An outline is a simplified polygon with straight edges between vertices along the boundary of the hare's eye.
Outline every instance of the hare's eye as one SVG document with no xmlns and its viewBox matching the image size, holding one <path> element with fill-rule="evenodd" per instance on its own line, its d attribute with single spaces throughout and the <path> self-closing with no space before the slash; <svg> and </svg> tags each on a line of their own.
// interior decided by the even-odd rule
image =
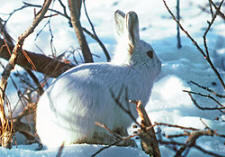
<svg viewBox="0 0 225 157">
<path fill-rule="evenodd" d="M 147 54 L 149 58 L 153 58 L 153 51 L 149 50 L 147 53 Z"/>
</svg>

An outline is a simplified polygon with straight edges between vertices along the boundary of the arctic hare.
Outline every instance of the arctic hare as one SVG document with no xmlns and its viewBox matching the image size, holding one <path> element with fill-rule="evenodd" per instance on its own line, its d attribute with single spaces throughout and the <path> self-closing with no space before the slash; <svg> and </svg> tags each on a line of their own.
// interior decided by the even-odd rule
<svg viewBox="0 0 225 157">
<path fill-rule="evenodd" d="M 128 115 L 117 105 L 112 97 L 112 93 L 116 96 L 120 96 L 120 101 L 126 108 L 128 102 L 126 101 L 125 94 L 127 94 L 129 99 L 142 101 L 145 106 L 150 96 L 150 95 L 154 80 L 161 70 L 161 63 L 151 46 L 145 42 L 139 39 L 139 25 L 137 13 L 130 11 L 126 15 L 121 11 L 117 10 L 114 15 L 116 31 L 119 38 L 118 45 L 119 45 L 114 58 L 111 63 L 93 63 L 80 65 L 64 73 L 48 88 L 41 98 L 37 106 L 37 110 L 36 129 L 42 143 L 48 147 L 61 145 L 64 141 L 65 144 L 76 143 L 89 143 L 110 144 L 113 142 L 106 130 L 95 125 L 95 122 L 99 122 L 105 124 L 111 129 L 122 135 L 127 135 L 127 128 L 131 125 L 132 121 Z M 137 115 L 134 104 L 128 104 L 131 111 L 134 116 L 137 117 Z M 123 90 L 120 92 L 122 88 L 126 89 L 127 93 Z"/>
</svg>

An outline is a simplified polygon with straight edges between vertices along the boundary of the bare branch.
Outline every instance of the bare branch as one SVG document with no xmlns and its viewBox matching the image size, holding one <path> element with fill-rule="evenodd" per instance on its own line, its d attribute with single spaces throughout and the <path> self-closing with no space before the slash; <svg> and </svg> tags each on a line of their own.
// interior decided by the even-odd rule
<svg viewBox="0 0 225 157">
<path fill-rule="evenodd" d="M 208 58 L 211 59 L 209 57 L 209 53 L 207 43 L 206 39 L 207 41 L 206 37 L 208 33 L 214 22 L 218 14 L 218 11 L 216 11 L 216 12 L 213 16 L 210 22 L 208 22 L 208 26 L 204 33 L 203 38 L 205 50 L 206 53 Z M 224 0 L 222 0 L 220 4 L 219 9 L 221 8 L 223 1 Z"/>
<path fill-rule="evenodd" d="M 184 92 L 197 95 L 208 98 L 212 100 L 218 104 L 220 106 L 222 106 L 220 108 L 216 107 L 215 108 L 219 109 L 217 110 L 225 109 L 225 106 L 222 104 L 216 99 L 210 95 L 208 93 L 207 95 L 205 94 L 195 92 L 191 91 L 183 90 L 183 92 Z"/>
<path fill-rule="evenodd" d="M 199 129 L 191 127 L 186 127 L 178 125 L 170 124 L 166 123 L 162 123 L 161 121 L 161 123 L 157 122 L 153 123 L 156 125 L 160 125 L 169 127 L 173 127 L 182 129 L 186 130 L 199 131 Z"/>
<path fill-rule="evenodd" d="M 194 146 L 197 140 L 200 136 L 213 136 L 214 134 L 215 133 L 211 130 L 205 130 L 207 131 L 202 131 L 192 132 L 190 133 L 188 138 L 186 142 L 186 145 L 184 145 L 176 152 L 175 157 L 180 157 L 185 150 L 190 148 L 190 147 Z"/>
<path fill-rule="evenodd" d="M 95 122 L 96 125 L 102 128 L 103 128 L 109 132 L 112 136 L 116 138 L 116 141 L 111 144 L 107 145 L 108 146 L 103 147 L 93 154 L 92 153 L 91 157 L 94 157 L 100 153 L 104 150 L 110 148 L 112 146 L 114 146 L 118 144 L 123 141 L 129 140 L 134 137 L 138 135 L 133 135 L 125 137 L 123 137 L 113 131 L 104 124 L 98 123 L 100 122 Z"/>
<path fill-rule="evenodd" d="M 141 101 L 138 101 L 128 100 L 128 93 L 126 89 L 125 98 L 127 102 L 127 103 L 130 102 L 134 104 L 136 104 L 136 109 L 141 119 L 141 124 L 139 124 L 136 120 L 136 119 L 131 112 L 129 105 L 130 104 L 127 104 L 128 106 L 126 109 L 124 106 L 124 104 L 123 104 L 119 101 L 123 90 L 123 87 L 122 87 L 119 92 L 118 96 L 116 98 L 112 90 L 111 93 L 112 97 L 118 106 L 127 114 L 131 117 L 131 118 L 140 128 L 137 133 L 141 140 L 141 144 L 142 148 L 145 152 L 151 156 L 157 157 L 161 157 L 160 152 L 158 145 L 157 139 L 156 138 L 154 129 L 148 116 L 144 108 L 141 103 Z"/>
<path fill-rule="evenodd" d="M 96 33 L 94 35 L 95 30 L 93 24 L 92 24 L 90 19 L 87 13 L 86 6 L 84 2 L 85 13 L 88 18 L 88 20 L 91 26 L 92 30 L 94 30 L 93 33 L 92 33 L 85 28 L 83 26 L 82 28 L 85 33 L 98 42 L 99 45 L 102 49 L 106 57 L 107 61 L 110 61 L 111 59 L 109 54 L 106 48 L 102 42 L 98 37 Z M 65 6 L 62 2 L 61 0 L 58 0 L 63 9 L 64 12 L 63 13 L 57 10 L 49 8 L 49 11 L 51 11 L 55 13 L 64 17 L 69 20 L 69 23 L 72 28 L 71 19 L 67 13 Z M 41 6 L 42 5 L 30 4 L 32 3 L 22 2 L 26 5 L 24 6 L 36 7 L 40 8 Z"/>
<path fill-rule="evenodd" d="M 181 24 L 177 19 L 168 6 L 165 0 L 161 0 L 163 1 L 166 8 L 169 13 L 172 17 L 174 21 L 178 24 L 181 29 L 193 43 L 195 46 L 203 56 L 204 58 L 210 66 L 211 68 L 217 76 L 217 77 L 219 80 L 224 89 L 225 89 L 225 84 L 221 76 L 217 70 L 214 66 L 212 62 L 211 61 L 210 56 L 209 58 L 208 52 L 204 52 L 204 51 L 192 37 L 188 32 L 188 31 L 184 29 L 184 28 Z M 209 30 L 211 26 L 212 25 L 214 21 L 214 19 L 210 25 Z M 221 4 L 224 1 L 222 0 Z M 207 47 L 204 48 L 207 49 Z M 206 31 L 207 33 L 207 30 Z"/>
<path fill-rule="evenodd" d="M 189 82 L 197 86 L 198 87 L 203 89 L 211 93 L 216 96 L 221 98 L 225 98 L 225 95 L 218 94 L 217 92 L 207 87 L 201 85 L 193 81 L 191 81 Z"/>
<path fill-rule="evenodd" d="M 62 16 L 66 18 L 70 21 L 70 18 L 67 13 L 65 15 L 65 12 L 63 13 L 57 10 L 50 8 L 48 8 L 48 10 Z M 43 6 L 41 5 L 33 4 L 31 3 L 23 2 L 24 6 L 29 7 L 41 8 Z"/>
<path fill-rule="evenodd" d="M 190 97 L 192 101 L 196 107 L 202 110 L 220 110 L 225 109 L 225 107 L 201 107 L 195 99 L 193 98 L 192 93 L 193 92 L 186 91 Z M 224 112 L 223 110 L 222 112 Z"/>
<path fill-rule="evenodd" d="M 98 37 L 94 27 L 91 21 L 87 12 L 87 10 L 85 0 L 81 0 L 83 1 L 84 9 L 86 16 L 91 27 L 93 34 L 93 36 L 92 36 L 100 45 L 101 46 L 104 53 L 108 62 L 111 60 L 110 56 L 106 48 L 99 38 Z M 85 31 L 86 33 L 88 32 L 86 31 Z M 89 35 L 91 35 L 90 33 Z"/>
<path fill-rule="evenodd" d="M 55 59 L 48 57 L 44 55 L 24 50 L 27 55 L 33 63 L 36 68 L 35 71 L 45 74 L 50 77 L 57 77 L 64 72 L 69 69 L 75 66 L 75 65 L 67 63 L 64 63 Z M 10 59 L 10 54 L 8 51 L 8 47 L 11 53 L 12 52 L 14 45 L 9 44 L 5 44 L 3 39 L 0 39 L 0 57 L 5 59 L 8 60 Z M 32 66 L 24 55 L 18 55 L 16 64 L 17 64 L 25 68 L 26 69 L 34 70 L 32 67 Z M 22 52 L 22 50 L 20 49 L 18 50 L 19 54 L 23 53 Z"/>
<path fill-rule="evenodd" d="M 96 156 L 103 151 L 104 151 L 104 150 L 116 145 L 122 141 L 120 140 L 117 141 L 111 144 L 104 147 L 103 147 L 97 151 L 93 154 L 92 153 L 91 157 L 95 157 Z"/>
<path fill-rule="evenodd" d="M 155 133 L 154 128 L 143 106 L 141 103 L 141 101 L 136 101 L 136 109 L 141 119 L 142 125 L 141 129 L 139 129 L 138 134 L 141 140 L 141 144 L 142 148 L 145 152 L 151 156 L 157 157 L 161 157 L 157 139 Z M 144 129 L 146 128 L 150 128 L 148 130 Z"/>
<path fill-rule="evenodd" d="M 58 1 L 62 7 L 63 9 L 64 14 L 62 15 L 65 15 L 65 18 L 66 16 L 69 20 L 70 22 L 70 18 L 68 14 L 67 13 L 66 7 L 61 0 L 58 0 Z M 71 25 L 72 27 L 72 24 Z"/>
<path fill-rule="evenodd" d="M 223 20 L 225 20 L 225 16 L 224 13 L 221 12 L 221 11 L 215 4 L 212 0 L 209 0 L 210 4 L 213 5 L 213 6 Z"/>
<path fill-rule="evenodd" d="M 12 147 L 11 146 L 11 143 L 12 133 L 11 129 L 8 124 L 8 121 L 5 115 L 4 104 L 4 93 L 7 86 L 7 81 L 9 77 L 12 70 L 13 70 L 16 63 L 17 55 L 18 57 L 19 52 L 21 52 L 24 41 L 34 30 L 36 27 L 44 17 L 45 13 L 47 12 L 48 8 L 51 3 L 51 0 L 45 0 L 43 6 L 39 12 L 36 15 L 31 25 L 24 33 L 20 35 L 16 44 L 14 48 L 13 47 L 13 52 L 5 69 L 2 74 L 2 77 L 0 87 L 1 87 L 0 94 L 0 116 L 2 127 L 2 138 L 1 136 L 2 142 L 2 146 L 8 148 Z"/>
<path fill-rule="evenodd" d="M 196 145 L 191 146 L 202 152 L 206 154 L 207 154 L 217 157 L 224 157 L 224 155 L 217 154 L 213 152 L 208 151 L 199 146 L 195 144 Z M 172 145 L 184 146 L 187 144 L 183 143 L 182 143 L 174 141 L 165 141 L 159 140 L 158 142 L 163 145 L 167 145 L 165 146 Z"/>
<path fill-rule="evenodd" d="M 116 97 L 112 91 L 111 92 L 112 97 L 116 103 L 124 112 L 128 114 L 133 121 L 134 122 L 140 127 L 141 127 L 141 124 L 137 122 L 135 117 L 133 115 L 130 110 L 126 109 L 123 105 L 119 100 L 120 100 L 121 93 L 122 91 L 122 87 L 119 94 L 117 97 Z"/>
<path fill-rule="evenodd" d="M 165 0 L 163 0 L 165 6 L 167 10 L 170 14 L 175 22 L 178 24 L 181 29 L 188 37 L 193 43 L 201 53 L 204 57 L 205 59 L 206 55 L 205 53 L 198 44 L 192 37 L 188 32 L 188 31 L 184 29 L 184 28 L 181 24 L 176 18 L 175 16 L 170 9 L 167 4 Z"/>
<path fill-rule="evenodd" d="M 209 2 L 210 12 L 213 19 L 213 17 L 214 13 L 212 8 L 212 4 L 211 4 L 210 0 L 208 0 Z"/>
<path fill-rule="evenodd" d="M 58 150 L 58 151 L 56 155 L 56 157 L 61 157 L 64 146 L 64 143 L 62 143 L 59 149 Z"/>
</svg>

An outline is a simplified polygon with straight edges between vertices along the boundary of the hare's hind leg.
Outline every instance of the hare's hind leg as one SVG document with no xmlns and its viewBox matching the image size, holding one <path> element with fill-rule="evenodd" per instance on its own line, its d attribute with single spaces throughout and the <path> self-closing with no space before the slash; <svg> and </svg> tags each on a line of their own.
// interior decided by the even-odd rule
<svg viewBox="0 0 225 157">
<path fill-rule="evenodd" d="M 135 141 L 131 139 L 123 140 L 122 141 L 118 138 L 108 133 L 104 132 L 95 132 L 91 138 L 84 138 L 77 141 L 74 143 L 80 143 L 78 144 L 84 143 L 93 144 L 97 144 L 110 145 L 115 143 L 115 145 L 122 146 L 126 146 L 137 147 L 136 143 Z M 126 129 L 124 128 L 118 128 L 113 130 L 114 133 L 117 134 L 122 137 L 128 137 L 128 134 Z"/>
<path fill-rule="evenodd" d="M 105 132 L 94 132 L 92 136 L 88 138 L 89 137 L 85 137 L 74 142 L 74 143 L 79 144 L 83 143 L 92 144 L 96 144 L 109 145 L 115 142 L 116 140 L 116 138 L 109 134 Z"/>
</svg>

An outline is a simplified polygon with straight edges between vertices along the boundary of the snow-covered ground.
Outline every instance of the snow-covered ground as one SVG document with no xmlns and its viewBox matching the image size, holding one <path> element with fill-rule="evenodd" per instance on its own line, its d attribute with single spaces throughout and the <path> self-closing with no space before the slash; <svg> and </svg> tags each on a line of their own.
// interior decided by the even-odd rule
<svg viewBox="0 0 225 157">
<path fill-rule="evenodd" d="M 112 55 L 116 45 L 113 29 L 113 14 L 115 10 L 119 9 L 125 12 L 132 10 L 138 14 L 140 22 L 141 38 L 151 43 L 162 62 L 162 71 L 154 86 L 150 100 L 146 108 L 152 122 L 164 122 L 202 129 L 206 126 L 201 122 L 200 118 L 211 128 L 215 129 L 219 134 L 225 134 L 225 115 L 217 111 L 202 111 L 195 107 L 192 102 L 187 93 L 182 92 L 182 90 L 192 90 L 198 92 L 204 92 L 188 82 L 193 81 L 213 89 L 222 94 L 224 90 L 220 85 L 219 81 L 201 55 L 186 36 L 181 31 L 182 49 L 176 49 L 176 25 L 166 10 L 161 0 L 155 1 L 144 0 L 140 1 L 132 0 L 125 0 L 121 1 L 115 0 L 87 0 L 86 3 L 89 15 L 94 25 L 98 35 Z M 205 6 L 208 1 L 201 0 L 197 1 L 193 0 L 181 1 L 181 12 L 182 22 L 184 26 L 203 48 L 202 40 L 202 36 L 205 29 L 208 26 L 207 21 L 211 18 L 210 14 L 204 13 L 199 9 L 198 5 Z M 224 80 L 225 60 L 225 26 L 223 21 L 218 17 L 213 28 L 209 33 L 207 38 L 210 54 Z M 51 18 L 51 25 L 54 36 L 53 43 L 58 54 L 70 49 L 79 47 L 78 46 L 73 29 L 68 27 L 68 21 L 59 15 Z M 0 148 L 0 156 L 47 156 L 56 156 L 58 148 L 47 149 L 39 151 L 34 151 L 38 146 L 34 144 L 32 145 L 23 145 L 15 146 L 10 150 Z M 11 35 L 16 39 L 30 24 L 33 17 L 33 9 L 25 9 L 15 14 L 10 20 L 7 27 Z M 50 42 L 50 36 L 47 26 L 34 42 L 37 32 L 33 33 L 25 42 L 24 47 L 28 50 L 40 52 L 35 44 L 43 50 L 47 55 L 51 55 Z M 82 144 L 78 145 L 66 146 L 63 150 L 62 156 L 73 156 L 86 157 L 92 154 L 103 146 Z M 213 137 L 202 137 L 198 140 L 197 144 L 210 151 L 223 155 L 225 155 L 225 149 L 224 140 Z M 98 155 L 101 156 L 122 156 L 143 157 L 147 155 L 138 148 L 111 147 Z M 4 13 L 8 13 L 22 5 L 22 1 L 7 0 L 1 2 L 0 11 L 0 17 L 6 17 Z M 88 42 L 93 53 L 102 57 L 100 58 L 94 57 L 95 61 L 104 61 L 105 59 L 101 49 L 95 41 L 87 36 Z M 213 102 L 207 99 L 196 97 L 197 101 L 203 106 L 214 107 Z M 163 157 L 173 156 L 174 152 L 163 146 L 159 146 Z M 166 134 L 175 134 L 180 132 L 180 130 L 166 127 L 162 127 L 162 132 Z M 195 149 L 192 149 L 188 156 L 192 157 L 203 156 L 208 156 Z M 88 22 L 83 11 L 81 21 L 83 26 L 90 29 Z M 171 0 L 167 3 L 175 13 L 176 0 Z M 56 0 L 51 7 L 63 11 Z M 42 4 L 42 1 L 37 1 L 27 0 L 26 2 Z M 37 30 L 43 27 L 47 19 L 38 26 Z M 9 93 L 12 93 L 12 89 L 9 84 Z M 15 96 L 10 101 L 15 102 Z M 225 99 L 221 99 L 222 105 Z M 184 140 L 180 137 L 179 141 Z M 223 11 L 225 10 L 223 5 Z M 214 119 L 219 118 L 219 120 Z"/>
</svg>

